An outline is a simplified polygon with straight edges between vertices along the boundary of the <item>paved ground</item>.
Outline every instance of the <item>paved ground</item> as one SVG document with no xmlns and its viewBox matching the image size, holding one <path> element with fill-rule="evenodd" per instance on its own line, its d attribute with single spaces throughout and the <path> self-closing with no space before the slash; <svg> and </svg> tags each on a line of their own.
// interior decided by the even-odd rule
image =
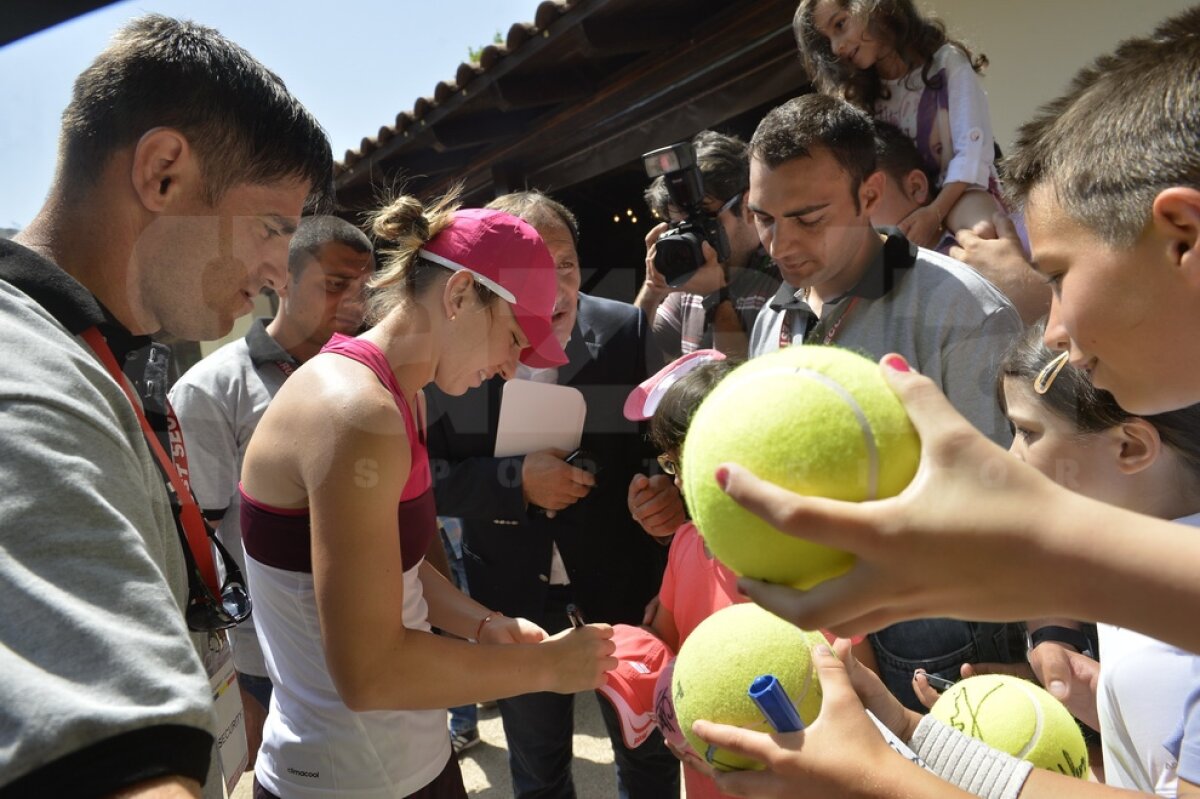
<svg viewBox="0 0 1200 799">
<path fill-rule="evenodd" d="M 573 770 L 578 799 L 610 799 L 616 796 L 612 749 L 604 729 L 594 692 L 587 692 L 576 696 L 576 732 L 574 738 L 574 761 Z M 468 794 L 479 799 L 510 799 L 512 793 L 505 740 L 498 711 L 493 708 L 480 711 L 481 743 L 464 754 L 460 762 Z M 252 776 L 245 775 L 232 795 L 233 799 L 252 799 Z"/>
</svg>

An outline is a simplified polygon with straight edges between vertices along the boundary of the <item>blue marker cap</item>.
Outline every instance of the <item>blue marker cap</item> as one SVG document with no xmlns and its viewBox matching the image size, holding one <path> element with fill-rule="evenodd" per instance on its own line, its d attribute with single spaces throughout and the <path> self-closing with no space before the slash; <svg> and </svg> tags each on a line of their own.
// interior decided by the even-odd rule
<svg viewBox="0 0 1200 799">
<path fill-rule="evenodd" d="M 754 678 L 747 693 L 776 732 L 783 733 L 804 730 L 804 724 L 797 711 L 778 679 L 773 675 L 768 674 Z"/>
</svg>

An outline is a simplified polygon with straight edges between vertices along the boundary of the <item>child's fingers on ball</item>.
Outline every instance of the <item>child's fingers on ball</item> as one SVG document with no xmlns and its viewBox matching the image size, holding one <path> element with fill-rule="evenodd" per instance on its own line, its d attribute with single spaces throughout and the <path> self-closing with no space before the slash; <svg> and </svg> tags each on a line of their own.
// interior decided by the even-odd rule
<svg viewBox="0 0 1200 799">
<path fill-rule="evenodd" d="M 704 720 L 696 720 L 692 726 L 692 731 L 708 744 L 760 762 L 767 762 L 772 754 L 778 747 L 767 734 L 750 730 L 740 727 L 716 723 Z"/>
<path fill-rule="evenodd" d="M 862 703 L 852 685 L 844 663 L 839 659 L 828 645 L 823 644 L 813 647 L 812 651 L 814 664 L 823 694 L 821 716 L 841 713 L 851 709 L 863 710 Z"/>
<path fill-rule="evenodd" d="M 724 491 L 737 503 L 781 531 L 814 543 L 831 546 L 853 553 L 855 549 L 853 540 L 848 538 L 848 531 L 863 511 L 864 504 L 800 495 L 759 478 L 746 468 L 734 463 L 721 464 L 718 470 L 718 479 Z"/>
<path fill-rule="evenodd" d="M 781 585 L 741 577 L 738 582 L 738 589 L 757 604 L 803 629 L 826 629 L 844 638 L 874 630 L 853 629 L 847 632 L 846 626 L 852 626 L 866 610 L 862 605 L 861 588 L 857 586 L 856 569 L 847 574 L 827 581 L 805 591 Z"/>
</svg>

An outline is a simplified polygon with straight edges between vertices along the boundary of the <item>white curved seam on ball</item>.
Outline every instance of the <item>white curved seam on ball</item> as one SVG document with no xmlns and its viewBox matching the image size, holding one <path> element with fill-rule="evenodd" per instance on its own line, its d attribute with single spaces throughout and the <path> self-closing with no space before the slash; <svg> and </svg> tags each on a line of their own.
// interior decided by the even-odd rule
<svg viewBox="0 0 1200 799">
<path fill-rule="evenodd" d="M 1015 758 L 1024 759 L 1040 740 L 1043 729 L 1044 717 L 1041 704 L 1037 695 L 1025 686 L 1020 684 L 1020 689 L 1025 692 L 1034 709 L 1036 721 L 1033 734 L 1019 753 L 1015 753 Z"/>
<path fill-rule="evenodd" d="M 827 375 L 811 369 L 795 368 L 796 373 L 812 378 L 832 390 L 850 407 L 860 427 L 868 459 L 868 470 L 865 500 L 873 500 L 877 498 L 879 475 L 878 449 L 871 425 L 863 410 L 854 397 L 840 384 Z"/>
</svg>

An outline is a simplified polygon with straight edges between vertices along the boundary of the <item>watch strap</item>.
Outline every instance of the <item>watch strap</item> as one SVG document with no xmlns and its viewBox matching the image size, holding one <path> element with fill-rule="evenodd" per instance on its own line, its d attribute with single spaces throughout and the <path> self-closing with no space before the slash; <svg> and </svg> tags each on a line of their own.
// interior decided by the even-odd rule
<svg viewBox="0 0 1200 799">
<path fill-rule="evenodd" d="M 1032 650 L 1045 641 L 1052 641 L 1073 646 L 1078 652 L 1094 658 L 1094 648 L 1088 636 L 1081 630 L 1055 625 L 1048 625 L 1029 632 L 1029 649 Z"/>
</svg>

